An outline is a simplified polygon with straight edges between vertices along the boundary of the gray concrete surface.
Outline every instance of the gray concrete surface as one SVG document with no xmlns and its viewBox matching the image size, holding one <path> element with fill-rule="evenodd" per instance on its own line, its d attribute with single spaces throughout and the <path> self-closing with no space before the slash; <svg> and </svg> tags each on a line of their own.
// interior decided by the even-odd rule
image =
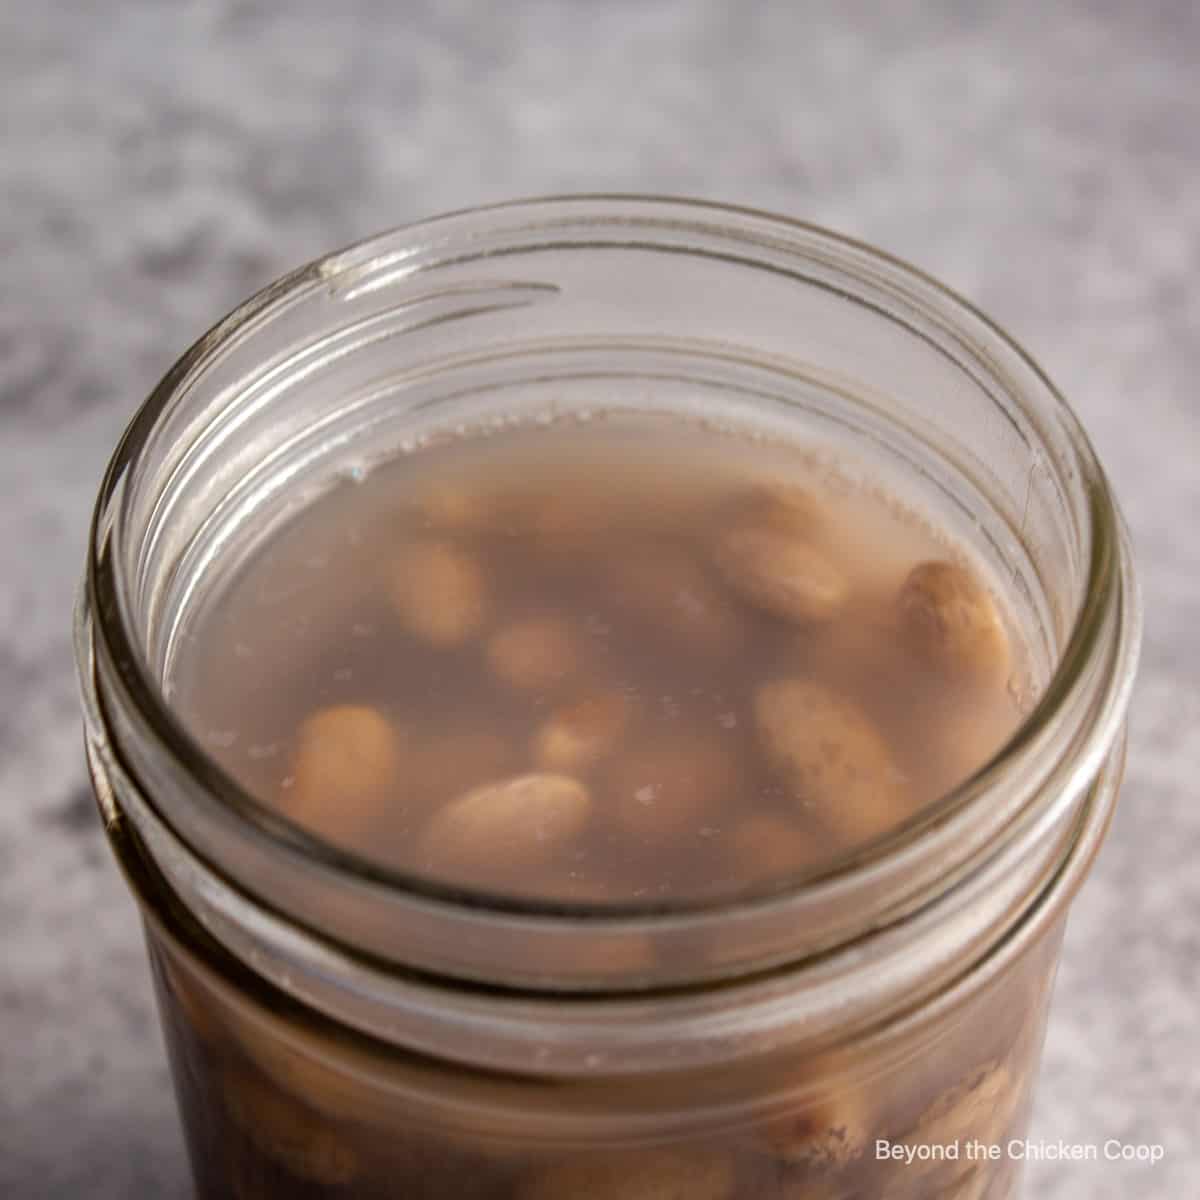
<svg viewBox="0 0 1200 1200">
<path fill-rule="evenodd" d="M 1200 9 L 1188 0 L 841 5 L 574 0 L 495 4 L 221 0 L 18 4 L 0 2 L 0 542 L 7 560 L 0 574 L 0 1195 L 7 1197 L 185 1197 L 188 1183 L 132 904 L 104 846 L 85 788 L 67 624 L 99 471 L 132 409 L 183 346 L 234 302 L 287 267 L 363 234 L 442 209 L 522 194 L 593 189 L 687 193 L 769 207 L 848 231 L 919 263 L 975 299 L 1033 349 L 1082 413 L 1115 480 L 1137 539 L 1149 619 L 1123 809 L 1069 927 L 1033 1136 L 1068 1143 L 1163 1143 L 1167 1157 L 1156 1168 L 1042 1163 L 1028 1177 L 1034 1200 L 1177 1199 L 1200 1191 L 1200 870 L 1200 631 L 1200 423 L 1195 385 L 1200 359 Z"/>
</svg>

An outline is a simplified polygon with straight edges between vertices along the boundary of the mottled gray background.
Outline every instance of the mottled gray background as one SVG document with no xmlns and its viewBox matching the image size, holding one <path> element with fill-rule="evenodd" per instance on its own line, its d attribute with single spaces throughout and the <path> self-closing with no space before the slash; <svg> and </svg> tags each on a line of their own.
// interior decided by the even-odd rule
<svg viewBox="0 0 1200 1200">
<path fill-rule="evenodd" d="M 1200 569 L 1200 426 L 1194 389 L 1200 358 L 1200 4 L 1159 2 L 798 4 L 633 2 L 431 3 L 0 2 L 0 548 L 0 1163 L 3 1197 L 185 1197 L 185 1168 L 132 904 L 105 849 L 84 784 L 67 623 L 89 508 L 103 463 L 132 409 L 177 353 L 227 307 L 289 266 L 374 230 L 444 209 L 523 194 L 582 189 L 667 191 L 760 205 L 831 225 L 920 263 L 978 301 L 1036 353 L 1079 408 L 1111 470 L 1136 536 L 1149 612 L 1123 810 L 1069 929 L 1033 1135 L 1070 1142 L 1163 1142 L 1168 1157 L 1157 1169 L 1045 1164 L 1030 1173 L 1036 1200 L 1180 1199 L 1200 1186 L 1198 999 L 1200 995 Z"/>
</svg>

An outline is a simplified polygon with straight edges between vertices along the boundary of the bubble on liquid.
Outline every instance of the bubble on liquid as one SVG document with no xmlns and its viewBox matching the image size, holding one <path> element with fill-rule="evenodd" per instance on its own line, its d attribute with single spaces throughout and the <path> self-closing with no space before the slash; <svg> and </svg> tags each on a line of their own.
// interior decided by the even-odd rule
<svg viewBox="0 0 1200 1200">
<path fill-rule="evenodd" d="M 239 738 L 238 731 L 232 729 L 210 728 L 204 733 L 204 740 L 207 745 L 219 749 L 228 749 L 234 746 Z"/>
<path fill-rule="evenodd" d="M 738 718 L 736 712 L 728 711 L 718 715 L 717 720 L 723 729 L 731 730 L 737 727 L 738 723 Z"/>
<path fill-rule="evenodd" d="M 354 673 L 351 667 L 346 666 L 334 670 L 332 674 L 333 679 L 338 682 L 345 682 L 350 681 L 353 677 Z"/>
<path fill-rule="evenodd" d="M 276 756 L 280 750 L 280 744 L 276 741 L 265 743 L 256 743 L 249 746 L 246 752 L 249 758 L 256 761 L 266 760 Z"/>
</svg>

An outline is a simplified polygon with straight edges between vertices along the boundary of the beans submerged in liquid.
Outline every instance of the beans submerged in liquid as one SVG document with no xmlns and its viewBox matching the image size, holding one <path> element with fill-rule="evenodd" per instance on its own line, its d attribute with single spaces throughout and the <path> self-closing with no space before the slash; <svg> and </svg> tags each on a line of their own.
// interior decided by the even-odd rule
<svg viewBox="0 0 1200 1200">
<path fill-rule="evenodd" d="M 1018 722 L 1012 633 L 982 575 L 924 526 L 868 493 L 828 487 L 798 453 L 672 424 L 613 421 L 597 425 L 511 433 L 430 447 L 322 499 L 272 540 L 223 591 L 192 642 L 204 651 L 180 662 L 175 683 L 181 714 L 242 784 L 308 832 L 387 865 L 464 888 L 581 902 L 708 897 L 785 884 L 893 831 L 994 754 Z M 174 973 L 163 983 L 214 1126 L 230 1133 L 206 1171 L 226 1174 L 201 1196 L 502 1198 L 506 1200 L 833 1200 L 838 1197 L 968 1200 L 1005 1195 L 997 1167 L 918 1171 L 873 1160 L 874 1138 L 914 1144 L 1000 1137 L 1014 1123 L 1024 1093 L 1025 1064 L 1016 1057 L 957 1062 L 922 1093 L 894 1077 L 878 1095 L 854 1073 L 821 1087 L 829 1062 L 802 1064 L 791 1104 L 729 1132 L 601 1153 L 473 1144 L 470 1137 L 417 1133 L 421 1115 L 330 1058 L 239 1042 L 238 1021 L 200 1021 L 195 992 Z M 637 974 L 656 964 L 654 938 L 632 931 L 597 968 Z"/>
</svg>

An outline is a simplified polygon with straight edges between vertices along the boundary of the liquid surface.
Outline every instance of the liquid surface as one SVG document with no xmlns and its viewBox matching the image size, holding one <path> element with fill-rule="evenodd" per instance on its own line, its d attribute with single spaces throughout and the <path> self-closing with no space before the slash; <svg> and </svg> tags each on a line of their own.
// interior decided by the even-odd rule
<svg viewBox="0 0 1200 1200">
<path fill-rule="evenodd" d="M 1010 630 L 990 592 L 943 535 L 881 496 L 877 480 L 853 486 L 802 449 L 770 446 L 665 418 L 614 418 L 522 429 L 430 446 L 334 489 L 295 519 L 240 570 L 191 628 L 172 668 L 172 701 L 198 739 L 246 789 L 315 834 L 390 868 L 445 882 L 513 894 L 590 902 L 692 899 L 787 883 L 889 833 L 977 769 L 1000 747 L 1019 721 Z"/>
</svg>

